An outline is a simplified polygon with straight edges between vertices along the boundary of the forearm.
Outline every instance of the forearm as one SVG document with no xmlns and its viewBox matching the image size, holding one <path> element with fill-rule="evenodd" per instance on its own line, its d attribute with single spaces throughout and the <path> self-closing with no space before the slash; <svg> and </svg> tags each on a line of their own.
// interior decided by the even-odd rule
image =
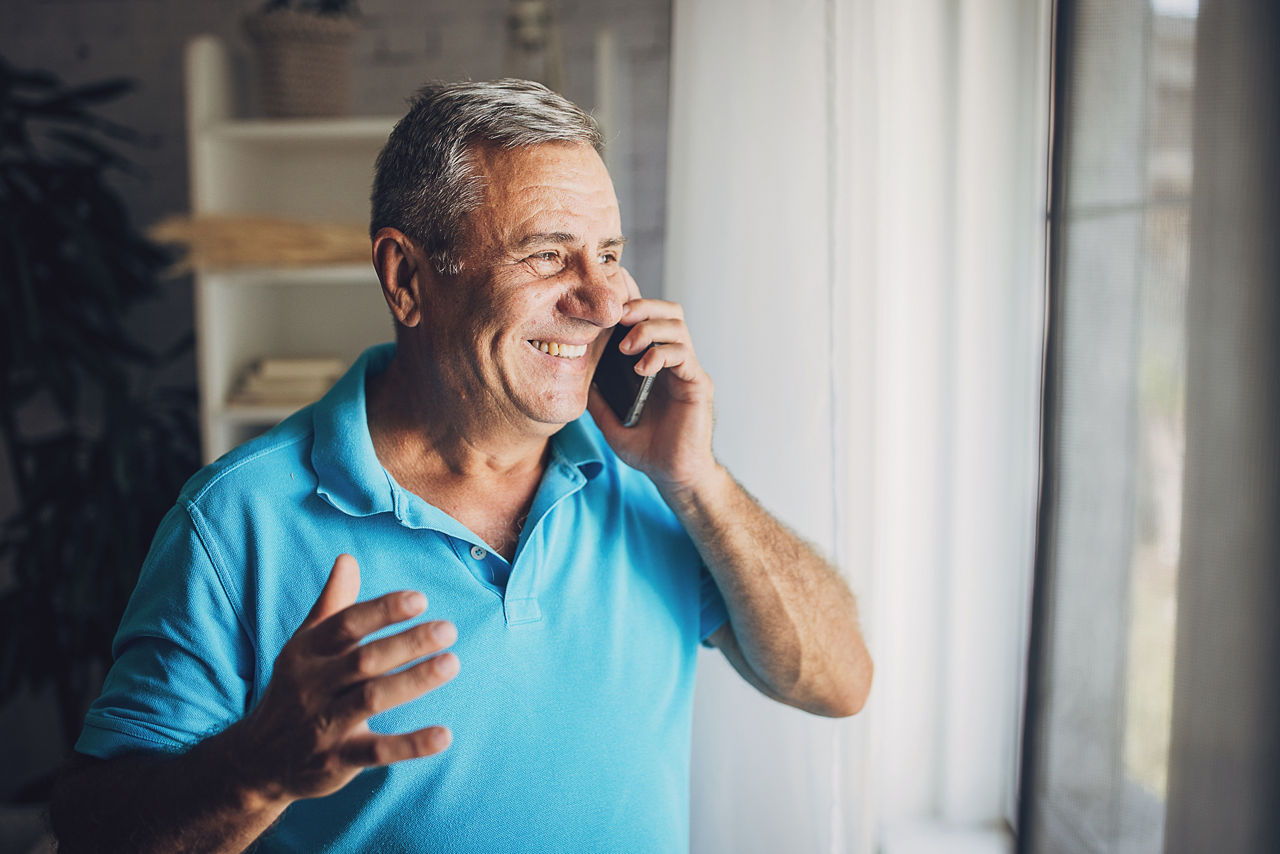
<svg viewBox="0 0 1280 854">
<path fill-rule="evenodd" d="M 743 662 L 750 667 L 749 679 L 771 696 L 814 713 L 839 716 L 856 713 L 864 703 L 870 687 L 873 666 L 862 639 L 855 599 L 836 569 L 823 559 L 815 550 L 765 511 L 721 466 L 700 481 L 696 488 L 664 495 L 700 551 L 726 602 L 732 636 L 723 644 L 726 655 L 741 671 Z"/>
<path fill-rule="evenodd" d="M 255 787 L 238 759 L 235 726 L 177 756 L 129 756 L 105 761 L 82 759 L 58 781 L 50 811 L 52 829 L 59 842 L 59 852 L 137 852 L 200 852 L 206 854 L 244 851 L 280 817 L 287 803 L 269 796 L 265 788 Z"/>
</svg>

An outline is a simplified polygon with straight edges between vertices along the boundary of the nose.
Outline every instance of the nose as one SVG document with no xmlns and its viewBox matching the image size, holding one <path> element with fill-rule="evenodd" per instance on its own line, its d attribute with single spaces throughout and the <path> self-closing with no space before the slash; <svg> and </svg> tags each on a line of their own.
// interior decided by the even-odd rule
<svg viewBox="0 0 1280 854">
<path fill-rule="evenodd" d="M 629 295 L 618 263 L 602 264 L 594 260 L 582 264 L 579 272 L 562 297 L 560 303 L 560 311 L 568 317 L 585 321 L 602 328 L 612 327 L 618 323 Z"/>
</svg>

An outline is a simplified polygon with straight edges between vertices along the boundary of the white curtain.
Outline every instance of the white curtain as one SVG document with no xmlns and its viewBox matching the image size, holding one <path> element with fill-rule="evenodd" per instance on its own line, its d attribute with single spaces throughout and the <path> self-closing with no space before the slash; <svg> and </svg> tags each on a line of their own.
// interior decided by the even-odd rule
<svg viewBox="0 0 1280 854">
<path fill-rule="evenodd" d="M 956 850 L 957 840 L 998 851 L 1004 837 L 988 831 L 1012 812 L 1036 478 L 1038 390 L 1042 348 L 1044 165 L 1047 134 L 1047 3 L 1012 0 L 675 0 L 666 295 L 684 304 L 700 357 L 717 383 L 717 455 L 775 513 L 838 560 L 858 596 L 878 673 L 868 709 L 852 721 L 827 722 L 758 698 L 714 653 L 704 656 L 694 727 L 693 850 L 698 853 Z"/>
</svg>

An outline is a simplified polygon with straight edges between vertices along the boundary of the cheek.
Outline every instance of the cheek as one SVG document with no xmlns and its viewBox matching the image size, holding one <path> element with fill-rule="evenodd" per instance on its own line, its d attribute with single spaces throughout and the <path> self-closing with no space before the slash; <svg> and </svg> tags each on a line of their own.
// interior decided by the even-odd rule
<svg viewBox="0 0 1280 854">
<path fill-rule="evenodd" d="M 486 282 L 478 282 L 449 294 L 455 302 L 449 313 L 458 321 L 458 328 L 462 335 L 471 339 L 472 346 L 481 341 L 491 341 L 495 347 L 502 345 L 498 341 L 524 337 L 530 330 L 546 329 L 548 323 L 555 318 L 557 301 L 561 288 L 546 280 L 530 281 L 525 277 L 510 275 L 498 275 Z"/>
<path fill-rule="evenodd" d="M 509 332 L 512 324 L 519 321 L 524 310 L 522 306 L 523 301 L 518 294 L 508 292 L 504 294 L 474 294 L 464 299 L 460 309 L 462 316 L 462 325 L 470 335 L 491 335 L 505 331 Z"/>
<path fill-rule="evenodd" d="M 508 294 L 494 306 L 494 312 L 508 324 L 545 329 L 547 323 L 555 318 L 559 289 L 544 285 L 526 284 Z"/>
</svg>

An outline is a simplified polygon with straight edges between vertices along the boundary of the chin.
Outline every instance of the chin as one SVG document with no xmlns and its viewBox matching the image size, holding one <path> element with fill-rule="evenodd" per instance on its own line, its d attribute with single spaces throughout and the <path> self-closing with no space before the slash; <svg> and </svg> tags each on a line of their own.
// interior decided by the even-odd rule
<svg viewBox="0 0 1280 854">
<path fill-rule="evenodd" d="M 561 427 L 581 417 L 586 410 L 586 405 L 584 401 L 580 406 L 560 408 L 553 412 L 545 419 L 547 423 Z"/>
<path fill-rule="evenodd" d="M 586 411 L 587 394 L 577 395 L 531 401 L 523 408 L 527 416 L 539 423 L 553 426 L 557 429 L 577 419 Z"/>
</svg>

